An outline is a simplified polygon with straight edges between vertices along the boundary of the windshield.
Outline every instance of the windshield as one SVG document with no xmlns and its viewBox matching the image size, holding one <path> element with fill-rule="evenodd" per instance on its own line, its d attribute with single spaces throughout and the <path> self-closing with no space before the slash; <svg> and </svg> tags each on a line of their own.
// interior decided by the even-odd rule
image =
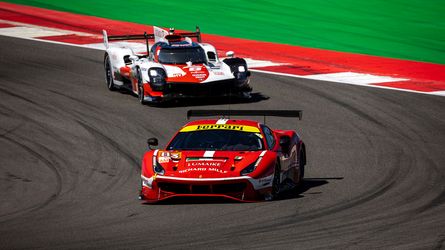
<svg viewBox="0 0 445 250">
<path fill-rule="evenodd" d="M 258 133 L 227 130 L 204 130 L 206 131 L 179 132 L 167 147 L 168 150 L 206 150 L 245 151 L 263 150 L 262 134 Z"/>
<path fill-rule="evenodd" d="M 186 62 L 191 61 L 193 64 L 204 63 L 206 62 L 205 51 L 200 47 L 190 47 L 186 48 L 162 48 L 159 53 L 158 59 L 160 63 L 169 64 L 186 64 Z"/>
</svg>

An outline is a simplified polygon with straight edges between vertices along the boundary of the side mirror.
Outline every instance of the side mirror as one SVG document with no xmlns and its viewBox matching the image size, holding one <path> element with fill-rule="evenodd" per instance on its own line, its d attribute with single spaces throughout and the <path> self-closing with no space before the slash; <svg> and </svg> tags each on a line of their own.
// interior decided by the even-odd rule
<svg viewBox="0 0 445 250">
<path fill-rule="evenodd" d="M 226 57 L 231 58 L 233 58 L 235 54 L 233 51 L 229 51 L 227 52 L 226 53 Z"/>
<path fill-rule="evenodd" d="M 280 139 L 279 143 L 281 147 L 287 149 L 289 147 L 291 140 L 289 136 L 282 136 Z"/>
<path fill-rule="evenodd" d="M 151 149 L 151 146 L 158 146 L 158 139 L 156 138 L 150 138 L 147 140 L 148 148 Z"/>
</svg>

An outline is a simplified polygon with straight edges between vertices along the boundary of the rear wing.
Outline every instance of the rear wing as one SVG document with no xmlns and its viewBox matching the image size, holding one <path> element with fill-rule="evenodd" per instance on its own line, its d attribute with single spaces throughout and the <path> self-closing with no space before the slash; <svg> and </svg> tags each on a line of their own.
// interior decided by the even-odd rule
<svg viewBox="0 0 445 250">
<path fill-rule="evenodd" d="M 265 124 L 265 120 L 266 116 L 285 117 L 296 117 L 300 120 L 302 119 L 302 115 L 303 111 L 301 110 L 188 110 L 187 115 L 187 119 L 190 119 L 190 117 L 196 117 L 219 116 L 231 118 L 229 117 L 233 116 L 263 116 Z"/>
<path fill-rule="evenodd" d="M 106 30 L 103 30 L 103 35 L 104 45 L 108 50 L 109 46 L 109 41 L 129 40 L 145 40 L 147 52 L 148 55 L 149 51 L 149 45 L 148 41 L 149 39 L 153 39 L 155 38 L 154 34 L 148 34 L 145 32 L 141 35 L 122 35 L 108 36 Z"/>
<path fill-rule="evenodd" d="M 169 32 L 155 26 L 153 26 L 154 30 L 154 34 L 149 34 L 144 31 L 144 34 L 128 35 L 120 35 L 108 36 L 106 30 L 103 30 L 103 38 L 104 46 L 108 49 L 109 45 L 108 41 L 131 40 L 145 40 L 147 52 L 147 56 L 149 53 L 149 44 L 148 40 L 154 40 L 156 42 L 161 39 L 167 38 L 166 41 L 168 41 L 168 36 L 185 38 L 188 37 L 192 38 L 196 38 L 198 42 L 201 42 L 201 35 L 200 28 L 196 25 L 196 32 L 185 32 L 175 33 L 175 28 L 170 28 Z"/>
<path fill-rule="evenodd" d="M 199 43 L 201 43 L 202 42 L 200 29 L 199 26 L 196 26 L 196 28 L 195 32 L 190 32 L 174 33 L 174 29 L 170 29 L 170 34 L 180 35 L 180 36 L 184 38 L 188 37 L 192 38 L 196 38 Z"/>
</svg>

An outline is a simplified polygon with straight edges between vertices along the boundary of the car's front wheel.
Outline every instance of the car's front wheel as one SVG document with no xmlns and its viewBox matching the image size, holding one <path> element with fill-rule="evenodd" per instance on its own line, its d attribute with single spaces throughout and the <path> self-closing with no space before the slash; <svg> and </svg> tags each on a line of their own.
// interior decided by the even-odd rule
<svg viewBox="0 0 445 250">
<path fill-rule="evenodd" d="M 144 105 L 145 103 L 145 99 L 144 101 L 145 97 L 144 90 L 142 84 L 139 84 L 138 89 L 138 98 L 140 103 Z"/>
<path fill-rule="evenodd" d="M 143 86 L 142 73 L 140 68 L 138 66 L 137 70 L 138 88 L 138 98 L 140 103 L 144 105 L 145 103 L 146 105 L 145 99 L 145 95 Z"/>
<path fill-rule="evenodd" d="M 105 54 L 104 63 L 105 73 L 106 81 L 108 89 L 112 91 L 116 89 L 114 82 L 111 66 L 111 62 L 110 61 L 109 56 L 107 53 Z"/>
</svg>

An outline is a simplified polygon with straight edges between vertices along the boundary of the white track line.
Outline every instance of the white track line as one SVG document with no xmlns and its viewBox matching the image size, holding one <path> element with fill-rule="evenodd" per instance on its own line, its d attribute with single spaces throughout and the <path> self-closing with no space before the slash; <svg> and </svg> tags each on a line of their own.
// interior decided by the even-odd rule
<svg viewBox="0 0 445 250">
<path fill-rule="evenodd" d="M 70 34 L 71 33 L 49 30 L 42 29 L 31 27 L 8 27 L 4 28 L 0 28 L 0 35 L 9 36 L 11 37 L 26 38 L 44 37 L 49 36 L 57 36 Z"/>
<path fill-rule="evenodd" d="M 341 72 L 339 73 L 331 73 L 325 74 L 309 75 L 305 77 L 308 79 L 320 80 L 324 81 L 337 82 L 358 85 L 366 85 L 376 83 L 394 82 L 403 81 L 407 81 L 410 79 L 400 78 L 395 78 L 387 76 L 381 76 L 351 72 Z"/>
<path fill-rule="evenodd" d="M 385 89 L 401 91 L 406 92 L 423 94 L 441 96 L 445 96 L 445 91 L 441 91 L 425 92 L 418 91 L 406 89 L 397 88 L 384 86 L 374 85 L 371 84 L 367 85 L 358 85 L 368 87 Z M 275 75 L 290 77 L 296 78 L 307 79 L 316 80 L 309 78 L 313 75 L 305 76 L 296 75 L 285 73 L 273 72 L 261 70 L 253 69 L 249 69 L 250 71 L 268 74 Z M 356 85 L 358 84 L 345 83 L 344 84 Z M 336 82 L 334 83 L 338 83 L 340 82 Z"/>
</svg>

